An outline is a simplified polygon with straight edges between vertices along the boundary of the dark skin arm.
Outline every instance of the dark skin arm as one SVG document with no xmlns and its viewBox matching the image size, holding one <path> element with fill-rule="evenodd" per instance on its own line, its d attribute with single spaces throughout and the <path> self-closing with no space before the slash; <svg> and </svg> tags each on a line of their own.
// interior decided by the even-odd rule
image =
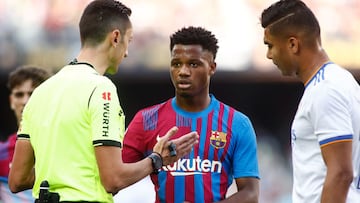
<svg viewBox="0 0 360 203">
<path fill-rule="evenodd" d="M 334 143 L 330 144 L 321 148 L 322 155 L 325 163 L 327 167 L 327 172 L 325 180 L 321 197 L 321 203 L 345 203 L 348 191 L 351 183 L 353 179 L 352 156 L 352 141 L 348 141 L 344 142 Z"/>
<path fill-rule="evenodd" d="M 221 201 L 217 202 L 218 203 L 258 203 L 259 199 L 259 179 L 255 178 L 238 178 L 236 179 L 235 179 L 237 187 L 237 192 L 233 194 L 227 198 Z"/>
</svg>

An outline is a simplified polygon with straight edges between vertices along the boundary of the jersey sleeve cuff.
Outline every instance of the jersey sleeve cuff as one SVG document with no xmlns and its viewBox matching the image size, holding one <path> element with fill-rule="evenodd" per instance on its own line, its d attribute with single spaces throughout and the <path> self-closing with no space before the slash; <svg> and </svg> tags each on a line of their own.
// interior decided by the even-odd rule
<svg viewBox="0 0 360 203">
<path fill-rule="evenodd" d="M 352 141 L 353 137 L 353 135 L 351 134 L 349 135 L 344 135 L 333 137 L 323 140 L 319 142 L 320 146 L 323 147 L 333 143 L 341 142 Z"/>
<path fill-rule="evenodd" d="M 17 140 L 22 139 L 29 140 L 30 139 L 30 135 L 26 134 L 18 134 L 17 136 Z"/>
<path fill-rule="evenodd" d="M 121 142 L 112 140 L 95 140 L 94 142 L 93 140 L 93 145 L 96 146 L 111 146 L 120 147 L 121 149 L 122 145 Z"/>
</svg>

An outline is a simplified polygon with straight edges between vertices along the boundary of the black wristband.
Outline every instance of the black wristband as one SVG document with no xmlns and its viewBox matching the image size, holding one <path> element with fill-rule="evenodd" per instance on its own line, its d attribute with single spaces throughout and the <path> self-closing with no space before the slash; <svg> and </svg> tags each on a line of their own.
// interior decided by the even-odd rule
<svg viewBox="0 0 360 203">
<path fill-rule="evenodd" d="M 148 156 L 152 161 L 153 172 L 154 174 L 158 174 L 159 170 L 163 165 L 163 161 L 162 158 L 160 154 L 156 152 L 154 152 Z"/>
</svg>

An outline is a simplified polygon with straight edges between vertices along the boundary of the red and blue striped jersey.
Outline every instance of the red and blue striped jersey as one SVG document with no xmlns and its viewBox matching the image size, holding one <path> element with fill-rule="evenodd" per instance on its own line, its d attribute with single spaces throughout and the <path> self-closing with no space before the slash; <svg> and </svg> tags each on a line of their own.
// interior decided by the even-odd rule
<svg viewBox="0 0 360 203">
<path fill-rule="evenodd" d="M 16 133 L 10 135 L 6 141 L 2 142 L 0 142 L 0 176 L 6 178 L 8 177 L 10 168 L 10 165 L 13 158 L 14 151 L 16 140 Z"/>
<path fill-rule="evenodd" d="M 26 190 L 15 194 L 11 192 L 8 183 L 8 178 L 10 166 L 13 158 L 17 135 L 18 134 L 14 133 L 9 136 L 7 140 L 3 142 L 0 142 L 0 202 L 23 203 L 33 203 L 34 199 L 32 195 L 32 190 Z"/>
<path fill-rule="evenodd" d="M 144 158 L 152 152 L 153 147 L 157 141 L 157 137 L 163 136 L 172 127 L 176 125 L 180 130 L 170 139 L 173 139 L 192 131 L 197 131 L 200 136 L 198 144 L 194 146 L 190 154 L 187 155 L 171 165 L 163 166 L 158 175 L 152 175 L 151 178 L 155 186 L 156 192 L 156 202 L 171 202 L 178 203 L 186 201 L 198 203 L 218 201 L 224 199 L 228 188 L 232 182 L 234 178 L 249 177 L 259 178 L 256 138 L 251 122 L 247 116 L 231 107 L 219 101 L 211 94 L 211 103 L 207 108 L 200 112 L 187 112 L 179 108 L 176 104 L 175 98 L 170 99 L 166 102 L 143 109 L 138 112 L 130 123 L 125 135 L 123 143 L 123 158 L 124 162 L 135 162 Z"/>
</svg>

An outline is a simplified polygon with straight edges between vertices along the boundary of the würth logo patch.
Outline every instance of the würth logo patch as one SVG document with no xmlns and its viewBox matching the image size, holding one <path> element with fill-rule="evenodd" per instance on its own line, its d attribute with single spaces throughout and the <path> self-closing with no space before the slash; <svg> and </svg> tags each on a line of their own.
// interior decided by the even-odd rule
<svg viewBox="0 0 360 203">
<path fill-rule="evenodd" d="M 105 100 L 110 101 L 111 99 L 111 93 L 109 92 L 103 92 L 102 94 L 102 98 Z"/>
</svg>

